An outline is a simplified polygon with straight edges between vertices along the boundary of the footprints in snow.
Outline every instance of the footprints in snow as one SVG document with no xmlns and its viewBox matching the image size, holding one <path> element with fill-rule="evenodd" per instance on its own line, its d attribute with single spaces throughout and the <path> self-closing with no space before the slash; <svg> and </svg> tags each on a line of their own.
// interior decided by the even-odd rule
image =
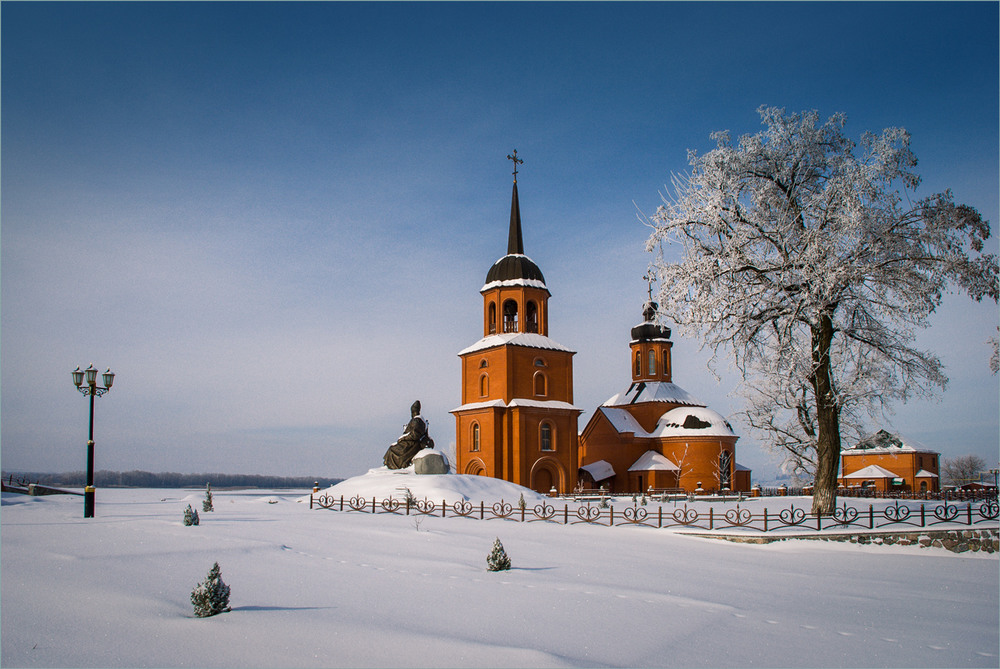
<svg viewBox="0 0 1000 669">
<path fill-rule="evenodd" d="M 354 562 L 357 567 L 386 571 L 387 568 L 369 564 Z M 314 557 L 313 555 L 300 551 L 295 551 L 287 545 L 281 545 L 280 549 L 284 551 L 292 551 L 305 557 Z M 820 627 L 815 625 L 799 624 L 800 629 L 812 631 L 820 630 Z M 732 616 L 739 619 L 745 619 L 749 622 L 751 618 L 746 613 L 732 612 Z M 350 561 L 329 557 L 323 557 L 323 559 L 346 565 Z M 899 643 L 899 639 L 881 636 L 880 640 L 887 643 Z M 837 635 L 844 637 L 856 636 L 854 632 L 836 631 Z M 948 650 L 947 646 L 934 645 L 928 644 L 928 648 L 934 650 Z M 621 599 L 633 599 L 633 595 L 615 593 L 615 597 Z M 765 618 L 764 623 L 771 625 L 779 625 L 780 621 Z M 555 590 L 561 592 L 573 591 L 573 588 L 556 586 Z M 975 651 L 977 655 L 985 657 L 994 657 L 994 654 Z M 539 586 L 532 584 L 522 584 L 519 586 L 528 589 L 534 589 Z M 409 570 L 397 568 L 396 573 L 405 574 L 414 573 Z M 688 608 L 689 604 L 678 602 L 674 605 L 680 608 Z M 500 585 L 518 585 L 511 581 L 500 581 Z M 641 599 L 645 604 L 655 604 L 655 600 Z M 452 580 L 458 580 L 462 577 L 449 574 L 448 578 Z M 595 591 L 581 591 L 586 595 L 596 595 Z M 471 581 L 477 583 L 484 582 L 483 578 L 475 578 Z M 431 577 L 431 573 L 420 573 L 424 577 Z"/>
</svg>

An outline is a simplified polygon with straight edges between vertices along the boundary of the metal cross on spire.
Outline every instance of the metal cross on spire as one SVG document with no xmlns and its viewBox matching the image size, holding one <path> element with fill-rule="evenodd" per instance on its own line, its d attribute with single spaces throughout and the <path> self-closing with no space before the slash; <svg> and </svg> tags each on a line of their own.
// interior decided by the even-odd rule
<svg viewBox="0 0 1000 669">
<path fill-rule="evenodd" d="M 655 274 L 651 271 L 644 274 L 643 279 L 647 281 L 648 289 L 649 301 L 653 302 L 652 284 L 655 280 Z"/>
<path fill-rule="evenodd" d="M 514 164 L 514 169 L 513 173 L 514 179 L 515 184 L 517 180 L 517 168 L 518 164 L 523 164 L 524 160 L 517 158 L 517 151 L 515 148 L 512 155 L 510 154 L 507 155 L 507 159 L 512 160 Z"/>
</svg>

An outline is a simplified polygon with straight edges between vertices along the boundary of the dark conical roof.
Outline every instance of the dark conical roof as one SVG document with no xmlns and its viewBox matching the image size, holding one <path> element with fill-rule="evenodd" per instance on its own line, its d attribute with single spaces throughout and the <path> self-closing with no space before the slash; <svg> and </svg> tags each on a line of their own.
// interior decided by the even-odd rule
<svg viewBox="0 0 1000 669">
<path fill-rule="evenodd" d="M 508 236 L 508 248 L 507 255 L 499 259 L 490 269 L 486 278 L 485 287 L 498 282 L 513 283 L 528 281 L 539 284 L 538 287 L 545 288 L 545 282 L 543 274 L 536 264 L 524 254 L 517 186 L 516 181 L 513 186 L 509 231 Z"/>
</svg>

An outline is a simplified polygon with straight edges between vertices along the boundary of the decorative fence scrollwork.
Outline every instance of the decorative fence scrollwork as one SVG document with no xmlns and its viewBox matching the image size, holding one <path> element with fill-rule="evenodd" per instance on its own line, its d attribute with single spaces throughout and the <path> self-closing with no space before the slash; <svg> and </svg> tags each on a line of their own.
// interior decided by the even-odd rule
<svg viewBox="0 0 1000 669">
<path fill-rule="evenodd" d="M 674 509 L 633 504 L 617 510 L 613 505 L 593 504 L 571 505 L 567 502 L 560 507 L 545 501 L 532 507 L 512 504 L 502 500 L 491 504 L 462 500 L 449 504 L 443 500 L 439 504 L 427 499 L 368 498 L 358 495 L 348 499 L 324 493 L 314 493 L 310 498 L 310 508 L 371 513 L 414 514 L 450 516 L 487 520 L 497 519 L 524 522 L 542 522 L 612 526 L 680 527 L 704 530 L 740 529 L 766 532 L 800 528 L 807 531 L 840 530 L 859 528 L 872 530 L 903 525 L 922 528 L 943 524 L 973 525 L 996 522 L 1000 516 L 1000 502 L 990 500 L 980 503 L 953 504 L 945 503 L 930 507 L 922 503 L 917 507 L 896 502 L 877 511 L 870 503 L 866 511 L 844 503 L 831 514 L 813 514 L 791 506 L 772 513 L 765 508 L 758 513 L 750 507 L 738 504 L 720 511 L 713 506 L 701 512 L 685 504 Z"/>
</svg>

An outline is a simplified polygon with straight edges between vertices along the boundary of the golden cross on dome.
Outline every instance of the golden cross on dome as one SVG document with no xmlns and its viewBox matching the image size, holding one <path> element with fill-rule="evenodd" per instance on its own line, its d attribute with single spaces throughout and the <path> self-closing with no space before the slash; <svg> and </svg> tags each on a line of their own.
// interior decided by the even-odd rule
<svg viewBox="0 0 1000 669">
<path fill-rule="evenodd" d="M 513 170 L 514 181 L 516 184 L 517 178 L 517 164 L 523 164 L 523 160 L 517 157 L 517 151 L 515 148 L 512 155 L 508 153 L 507 159 L 514 161 L 514 172 Z"/>
</svg>

